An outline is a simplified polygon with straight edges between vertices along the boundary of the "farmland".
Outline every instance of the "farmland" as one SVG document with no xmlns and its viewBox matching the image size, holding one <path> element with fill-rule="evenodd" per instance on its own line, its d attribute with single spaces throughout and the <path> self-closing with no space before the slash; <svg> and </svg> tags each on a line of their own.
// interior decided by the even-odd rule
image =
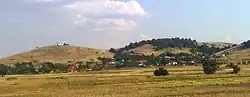
<svg viewBox="0 0 250 97">
<path fill-rule="evenodd" d="M 80 73 L 49 74 L 33 75 L 9 75 L 3 78 L 0 78 L 0 96 L 7 97 L 216 97 L 246 97 L 250 95 L 250 66 L 246 65 L 241 65 L 242 71 L 238 74 L 229 74 L 230 69 L 219 70 L 216 74 L 210 75 L 203 74 L 202 67 L 198 66 L 177 66 L 167 67 L 171 75 L 157 77 L 153 75 L 153 71 L 157 68 L 132 68 L 128 69 L 112 70 L 92 71 Z"/>
</svg>

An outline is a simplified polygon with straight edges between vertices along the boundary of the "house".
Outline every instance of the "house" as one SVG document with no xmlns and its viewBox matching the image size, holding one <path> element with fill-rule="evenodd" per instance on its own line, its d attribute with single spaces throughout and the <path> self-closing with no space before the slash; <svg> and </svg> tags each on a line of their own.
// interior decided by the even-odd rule
<svg viewBox="0 0 250 97">
<path fill-rule="evenodd" d="M 69 44 L 64 42 L 62 43 L 57 43 L 53 45 L 55 46 L 69 46 Z"/>
<path fill-rule="evenodd" d="M 170 62 L 167 64 L 165 65 L 172 65 L 173 66 L 178 64 L 178 62 Z"/>
<path fill-rule="evenodd" d="M 177 65 L 179 63 L 177 62 L 172 62 L 172 65 Z"/>
</svg>

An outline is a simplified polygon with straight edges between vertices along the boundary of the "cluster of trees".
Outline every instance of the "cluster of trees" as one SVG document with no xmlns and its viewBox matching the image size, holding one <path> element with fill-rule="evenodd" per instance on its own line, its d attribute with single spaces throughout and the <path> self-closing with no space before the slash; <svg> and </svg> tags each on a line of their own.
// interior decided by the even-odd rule
<svg viewBox="0 0 250 97">
<path fill-rule="evenodd" d="M 247 41 L 246 41 L 240 44 L 243 45 L 240 47 L 245 48 L 250 48 L 250 40 L 249 40 Z"/>
<path fill-rule="evenodd" d="M 186 48 L 196 48 L 197 44 L 196 40 L 193 40 L 185 38 L 162 38 L 164 39 L 160 39 L 144 40 L 139 42 L 131 43 L 128 45 L 127 45 L 124 47 L 117 50 L 114 50 L 112 47 L 110 50 L 111 52 L 116 53 L 120 53 L 124 51 L 128 51 L 128 50 L 136 48 L 140 46 L 142 46 L 146 44 L 150 44 L 156 47 L 155 49 L 158 50 L 166 48 L 173 48 L 178 47 L 183 48 L 181 47 Z"/>
<path fill-rule="evenodd" d="M 218 52 L 225 49 L 232 47 L 230 46 L 224 48 L 220 48 L 212 46 L 211 47 L 206 45 L 207 44 L 199 45 L 196 40 L 193 40 L 189 38 L 180 38 L 176 37 L 178 38 L 166 38 L 160 39 L 144 40 L 139 42 L 131 43 L 128 45 L 127 45 L 124 47 L 117 50 L 113 48 L 112 47 L 109 51 L 116 54 L 122 53 L 126 51 L 128 51 L 135 48 L 142 46 L 146 44 L 150 44 L 154 46 L 155 48 L 155 50 L 159 50 L 169 48 L 188 48 L 192 49 L 193 52 L 199 52 L 210 55 L 216 52 Z"/>
<path fill-rule="evenodd" d="M 212 58 L 214 59 L 208 59 L 204 60 L 202 66 L 203 64 L 203 70 L 205 74 L 212 74 L 216 73 L 216 70 L 217 72 L 220 68 L 216 60 L 217 59 Z M 232 73 L 236 74 L 240 72 L 241 68 L 239 66 L 232 63 L 231 63 L 227 65 L 226 64 L 226 68 L 231 68 L 234 70 L 230 73 Z"/>
<path fill-rule="evenodd" d="M 197 54 L 181 53 L 175 54 L 170 52 L 166 52 L 161 54 L 158 56 L 153 55 L 153 54 L 149 56 L 143 55 L 135 55 L 128 53 L 130 52 L 125 52 L 123 53 L 119 53 L 114 56 L 114 61 L 120 63 L 119 67 L 133 67 L 137 66 L 139 61 L 145 61 L 144 64 L 145 65 L 165 65 L 169 63 L 174 62 L 185 64 L 190 64 L 201 63 L 201 61 L 207 56 L 204 54 Z M 190 63 L 193 62 L 195 63 Z"/>
<path fill-rule="evenodd" d="M 8 74 L 37 74 L 42 73 L 59 72 L 67 72 L 68 70 L 68 66 L 65 64 L 58 64 L 60 63 L 54 64 L 50 62 L 42 63 L 40 64 L 42 65 L 37 66 L 35 66 L 31 63 L 33 62 L 19 62 L 17 63 L 12 66 L 7 65 L 3 64 L 0 64 L 0 75 L 3 75 L 1 76 Z"/>
<path fill-rule="evenodd" d="M 7 74 L 36 74 L 53 73 L 51 72 L 58 73 L 65 73 L 75 71 L 82 72 L 80 71 L 91 70 L 100 70 L 104 68 L 105 67 L 101 64 L 99 64 L 96 62 L 89 61 L 85 62 L 79 61 L 79 62 L 72 64 L 54 63 L 48 62 L 40 63 L 39 65 L 35 65 L 31 63 L 33 62 L 18 62 L 12 66 L 4 64 L 0 64 L 0 75 L 3 76 Z"/>
</svg>

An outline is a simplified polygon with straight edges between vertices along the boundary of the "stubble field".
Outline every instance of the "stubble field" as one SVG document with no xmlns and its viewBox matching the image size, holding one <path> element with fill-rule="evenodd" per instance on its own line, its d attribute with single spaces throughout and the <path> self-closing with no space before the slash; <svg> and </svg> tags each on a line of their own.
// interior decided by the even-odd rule
<svg viewBox="0 0 250 97">
<path fill-rule="evenodd" d="M 207 75 L 202 72 L 202 67 L 198 66 L 172 67 L 168 67 L 170 75 L 166 76 L 156 77 L 153 75 L 153 71 L 157 68 L 138 68 L 132 69 L 114 70 L 92 71 L 83 73 L 59 74 L 28 75 L 10 75 L 0 79 L 0 96 L 7 97 L 250 97 L 250 66 L 244 65 L 246 66 L 241 66 L 241 70 L 240 74 L 229 74 L 230 69 L 220 71 L 213 75 Z"/>
</svg>

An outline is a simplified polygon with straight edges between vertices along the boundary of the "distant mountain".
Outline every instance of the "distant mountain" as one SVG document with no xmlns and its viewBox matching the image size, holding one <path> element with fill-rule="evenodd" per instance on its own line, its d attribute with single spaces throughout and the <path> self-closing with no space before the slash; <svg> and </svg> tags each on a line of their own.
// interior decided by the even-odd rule
<svg viewBox="0 0 250 97">
<path fill-rule="evenodd" d="M 0 63 L 9 64 L 13 64 L 17 62 L 30 62 L 30 61 L 39 63 L 40 62 L 46 61 L 53 62 L 64 63 L 68 61 L 73 61 L 77 60 L 78 61 L 91 60 L 95 60 L 99 57 L 109 57 L 110 59 L 114 55 L 106 50 L 104 50 L 91 48 L 76 46 L 47 46 L 39 48 L 30 51 L 14 55 L 0 59 Z"/>
</svg>

